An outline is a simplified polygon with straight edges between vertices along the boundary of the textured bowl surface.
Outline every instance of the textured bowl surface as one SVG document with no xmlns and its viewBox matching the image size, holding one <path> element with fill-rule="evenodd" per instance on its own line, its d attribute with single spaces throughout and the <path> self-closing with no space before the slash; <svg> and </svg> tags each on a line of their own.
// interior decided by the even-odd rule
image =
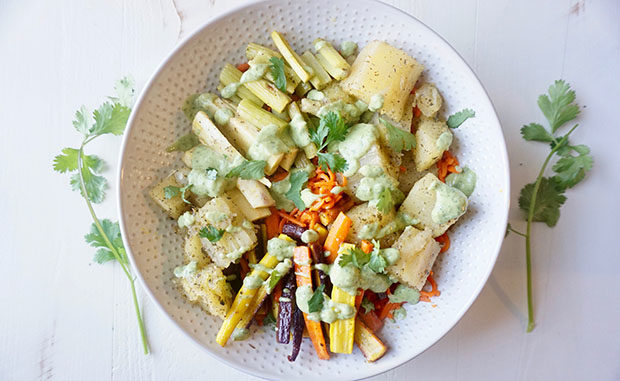
<svg viewBox="0 0 620 381">
<path fill-rule="evenodd" d="M 391 369 L 413 358 L 441 338 L 462 316 L 480 292 L 496 260 L 506 227 L 509 193 L 509 176 L 505 145 L 498 120 L 488 96 L 474 74 L 457 53 L 440 37 L 416 19 L 389 6 L 370 0 L 333 1 L 319 0 L 308 2 L 288 0 L 257 3 L 231 12 L 210 22 L 189 38 L 168 57 L 146 87 L 134 109 L 124 140 L 119 175 L 119 207 L 123 237 L 132 262 L 147 291 L 168 316 L 186 333 L 214 356 L 232 366 L 261 377 L 273 379 L 354 379 L 368 377 Z M 192 93 L 215 90 L 220 69 L 226 62 L 243 63 L 245 46 L 251 41 L 271 45 L 268 34 L 274 29 L 283 32 L 298 52 L 309 49 L 314 38 L 323 37 L 336 43 L 351 39 L 362 47 L 371 40 L 383 40 L 408 52 L 426 67 L 424 80 L 435 82 L 445 99 L 443 114 L 447 115 L 466 107 L 476 110 L 476 117 L 455 131 L 456 140 L 452 149 L 463 163 L 478 173 L 478 184 L 471 198 L 469 212 L 451 230 L 452 247 L 439 257 L 434 269 L 442 293 L 433 302 L 407 306 L 407 319 L 387 324 L 379 335 L 389 347 L 387 354 L 375 364 L 368 364 L 357 348 L 352 355 L 334 355 L 330 361 L 318 360 L 310 342 L 304 339 L 300 356 L 293 364 L 285 359 L 291 347 L 277 344 L 270 329 L 255 328 L 250 340 L 239 342 L 232 341 L 223 349 L 214 340 L 221 321 L 205 314 L 200 308 L 185 301 L 171 281 L 173 268 L 182 263 L 182 239 L 175 229 L 175 221 L 167 218 L 149 198 L 148 191 L 157 181 L 182 164 L 178 153 L 165 153 L 165 147 L 190 130 L 190 125 L 180 110 L 183 100 Z"/>
</svg>

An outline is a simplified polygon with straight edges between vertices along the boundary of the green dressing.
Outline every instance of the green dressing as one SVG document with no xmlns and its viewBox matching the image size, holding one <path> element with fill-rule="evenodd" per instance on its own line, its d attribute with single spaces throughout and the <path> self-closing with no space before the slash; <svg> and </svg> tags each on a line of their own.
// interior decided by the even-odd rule
<svg viewBox="0 0 620 381">
<path fill-rule="evenodd" d="M 470 197 L 474 190 L 476 185 L 477 178 L 476 173 L 467 167 L 464 167 L 460 173 L 452 173 L 446 177 L 446 184 L 459 190 L 464 193 L 468 197 Z"/>
<path fill-rule="evenodd" d="M 315 321 L 323 321 L 331 324 L 332 323 L 337 320 L 348 319 L 354 317 L 356 312 L 354 307 L 343 303 L 338 303 L 333 301 L 325 294 L 323 294 L 323 304 L 321 310 L 311 313 L 309 309 L 308 303 L 313 294 L 312 285 L 303 285 L 305 286 L 298 287 L 295 293 L 296 303 L 300 310 L 308 315 L 308 319 Z"/>
<path fill-rule="evenodd" d="M 179 266 L 175 268 L 173 272 L 175 277 L 180 278 L 188 278 L 196 274 L 197 272 L 197 262 L 195 261 L 190 261 L 187 265 L 183 266 Z"/>
<path fill-rule="evenodd" d="M 378 111 L 382 108 L 384 103 L 384 99 L 383 95 L 379 94 L 375 94 L 371 96 L 368 106 L 368 110 L 374 112 Z"/>
<path fill-rule="evenodd" d="M 442 152 L 448 149 L 451 144 L 453 140 L 453 136 L 451 132 L 447 131 L 445 131 L 438 137 L 435 143 L 438 150 L 442 151 Z"/>
<path fill-rule="evenodd" d="M 431 213 L 432 221 L 438 224 L 443 224 L 459 217 L 465 213 L 467 208 L 467 196 L 460 190 L 449 186 L 439 181 L 437 181 L 430 187 L 436 191 L 436 201 Z"/>
<path fill-rule="evenodd" d="M 307 244 L 314 242 L 315 242 L 319 239 L 319 235 L 315 230 L 309 229 L 302 233 L 301 238 L 302 242 L 306 243 Z"/>
<path fill-rule="evenodd" d="M 267 250 L 270 255 L 277 258 L 279 261 L 283 261 L 288 258 L 289 259 L 293 257 L 293 250 L 296 246 L 295 242 L 276 237 L 269 240 L 267 244 Z"/>
<path fill-rule="evenodd" d="M 270 66 L 269 64 L 254 64 L 246 71 L 242 75 L 240 81 L 241 84 L 249 82 L 256 81 L 262 78 L 266 73 Z"/>
<path fill-rule="evenodd" d="M 367 165 L 359 169 L 359 173 L 365 176 L 361 180 L 355 194 L 357 198 L 363 201 L 369 201 L 370 204 L 376 207 L 380 199 L 381 194 L 387 189 L 391 194 L 391 203 L 390 208 L 404 200 L 404 195 L 398 188 L 398 184 L 397 180 L 386 174 L 384 172 L 381 167 Z"/>
<path fill-rule="evenodd" d="M 340 52 L 344 58 L 347 58 L 355 54 L 356 50 L 357 50 L 358 46 L 355 42 L 351 41 L 343 41 L 340 47 Z"/>
<path fill-rule="evenodd" d="M 419 302 L 420 293 L 417 289 L 408 287 L 402 284 L 399 284 L 391 295 L 388 296 L 391 303 L 401 303 L 405 302 L 415 304 Z"/>
<path fill-rule="evenodd" d="M 355 174 L 360 168 L 359 159 L 364 156 L 377 141 L 378 135 L 376 128 L 371 124 L 356 124 L 350 128 L 347 135 L 344 140 L 336 145 L 336 148 L 347 162 L 348 166 L 347 170 L 343 173 L 346 177 Z"/>
<path fill-rule="evenodd" d="M 189 211 L 184 213 L 178 218 L 177 223 L 179 227 L 180 228 L 189 227 L 189 226 L 194 224 L 195 223 L 195 219 L 194 215 L 190 212 Z"/>
</svg>

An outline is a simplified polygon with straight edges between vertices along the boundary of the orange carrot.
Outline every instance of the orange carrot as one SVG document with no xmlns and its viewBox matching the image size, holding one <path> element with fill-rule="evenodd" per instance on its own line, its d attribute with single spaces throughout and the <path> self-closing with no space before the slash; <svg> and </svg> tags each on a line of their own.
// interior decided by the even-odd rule
<svg viewBox="0 0 620 381">
<path fill-rule="evenodd" d="M 329 231 L 324 245 L 324 249 L 330 253 L 329 257 L 327 259 L 327 263 L 333 263 L 338 255 L 338 251 L 340 246 L 345 240 L 348 235 L 350 228 L 352 224 L 352 220 L 348 217 L 342 212 L 340 212 Z"/>
<path fill-rule="evenodd" d="M 311 268 L 311 260 L 310 251 L 307 246 L 299 246 L 294 249 L 294 263 L 297 285 L 299 287 L 309 285 L 312 287 Z M 309 319 L 306 313 L 303 313 L 304 319 L 307 330 L 319 358 L 325 360 L 330 359 L 322 329 L 321 323 Z"/>
<path fill-rule="evenodd" d="M 448 173 L 457 173 L 456 166 L 460 165 L 459 164 L 458 159 L 454 156 L 448 151 L 444 151 L 442 158 L 437 162 L 438 173 L 437 176 L 441 182 L 445 182 L 445 178 Z"/>
<path fill-rule="evenodd" d="M 451 241 L 446 231 L 445 233 L 435 238 L 436 241 L 442 245 L 441 248 L 440 253 L 446 252 L 450 247 Z"/>
<path fill-rule="evenodd" d="M 362 240 L 360 246 L 361 250 L 365 253 L 367 254 L 371 253 L 374 248 L 374 245 L 370 242 L 366 240 Z"/>
<path fill-rule="evenodd" d="M 356 311 L 359 311 L 364 295 L 364 290 L 360 288 L 359 290 L 358 288 L 358 292 L 355 299 L 355 305 Z"/>
<path fill-rule="evenodd" d="M 421 111 L 416 105 L 413 109 L 413 114 L 415 118 L 417 118 L 421 116 Z"/>
<path fill-rule="evenodd" d="M 368 311 L 367 313 L 363 311 L 359 311 L 358 316 L 372 331 L 376 333 L 378 331 L 383 327 L 383 321 L 379 318 L 375 312 L 376 311 Z"/>
<path fill-rule="evenodd" d="M 267 237 L 269 239 L 276 237 L 280 231 L 279 226 L 280 222 L 280 218 L 278 214 L 276 209 L 272 207 L 271 210 L 271 215 L 265 218 L 265 221 Z"/>
<path fill-rule="evenodd" d="M 431 291 L 423 291 L 425 290 L 420 291 L 420 301 L 429 302 L 431 301 L 431 297 L 438 296 L 441 294 L 433 277 L 433 273 L 431 270 L 431 272 L 427 278 L 427 282 L 431 285 Z"/>
<path fill-rule="evenodd" d="M 236 68 L 239 70 L 243 72 L 247 71 L 250 67 L 250 65 L 246 62 L 247 63 L 242 63 L 237 65 Z"/>
<path fill-rule="evenodd" d="M 393 316 L 392 311 L 393 311 L 401 307 L 402 303 L 394 303 L 388 302 L 382 309 L 379 315 L 379 320 L 384 320 L 386 317 L 393 318 Z"/>
</svg>

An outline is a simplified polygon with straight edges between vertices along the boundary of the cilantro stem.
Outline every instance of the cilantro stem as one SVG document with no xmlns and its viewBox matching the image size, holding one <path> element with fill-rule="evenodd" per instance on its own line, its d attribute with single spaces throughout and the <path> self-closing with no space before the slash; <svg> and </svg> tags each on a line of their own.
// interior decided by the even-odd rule
<svg viewBox="0 0 620 381">
<path fill-rule="evenodd" d="M 80 147 L 78 157 L 78 172 L 80 181 L 80 185 L 82 193 L 94 223 L 97 229 L 104 240 L 107 247 L 111 251 L 127 277 L 130 283 L 132 293 L 132 297 L 141 335 L 144 353 L 148 355 L 149 351 L 146 332 L 137 298 L 135 286 L 135 280 L 131 274 L 126 264 L 127 260 L 126 255 L 121 254 L 112 243 L 102 226 L 100 221 L 95 212 L 87 192 L 83 175 L 83 171 L 84 149 L 85 145 L 98 135 L 96 135 L 85 139 Z"/>
<path fill-rule="evenodd" d="M 544 173 L 550 160 L 559 148 L 567 141 L 569 136 L 579 125 L 575 125 L 552 149 L 548 156 L 546 158 L 540 170 L 534 186 L 528 212 L 527 225 L 525 237 L 526 243 L 526 261 L 527 285 L 528 322 L 526 332 L 531 332 L 535 327 L 533 303 L 532 276 L 531 275 L 531 227 L 533 220 L 537 197 Z M 522 234 L 515 232 L 516 233 L 522 235 Z"/>
<path fill-rule="evenodd" d="M 523 237 L 526 237 L 526 234 L 516 230 L 510 226 L 509 227 L 508 225 L 507 230 L 516 234 Z"/>
</svg>

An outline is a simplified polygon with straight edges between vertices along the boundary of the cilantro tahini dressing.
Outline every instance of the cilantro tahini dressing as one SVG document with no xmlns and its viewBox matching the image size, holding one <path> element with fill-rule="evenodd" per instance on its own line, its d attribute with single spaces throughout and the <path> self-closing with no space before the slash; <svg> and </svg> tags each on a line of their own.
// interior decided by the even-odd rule
<svg viewBox="0 0 620 381">
<path fill-rule="evenodd" d="M 356 312 L 354 307 L 347 304 L 332 301 L 326 294 L 323 294 L 323 300 L 322 307 L 319 311 L 311 312 L 308 303 L 314 293 L 311 285 L 304 285 L 297 288 L 295 293 L 296 303 L 300 310 L 308 315 L 308 319 L 315 321 L 323 321 L 328 323 L 332 323 L 337 320 L 348 319 L 354 317 Z"/>
<path fill-rule="evenodd" d="M 464 193 L 468 197 L 470 197 L 474 190 L 476 185 L 477 178 L 476 173 L 467 167 L 464 167 L 460 173 L 453 173 L 447 176 L 445 180 L 448 185 L 457 189 Z"/>
<path fill-rule="evenodd" d="M 465 213 L 467 208 L 467 197 L 463 192 L 458 189 L 454 188 L 439 181 L 435 181 L 431 186 L 431 190 L 436 191 L 436 199 L 435 204 L 431 212 L 432 221 L 438 224 L 443 224 L 459 217 Z"/>
</svg>

